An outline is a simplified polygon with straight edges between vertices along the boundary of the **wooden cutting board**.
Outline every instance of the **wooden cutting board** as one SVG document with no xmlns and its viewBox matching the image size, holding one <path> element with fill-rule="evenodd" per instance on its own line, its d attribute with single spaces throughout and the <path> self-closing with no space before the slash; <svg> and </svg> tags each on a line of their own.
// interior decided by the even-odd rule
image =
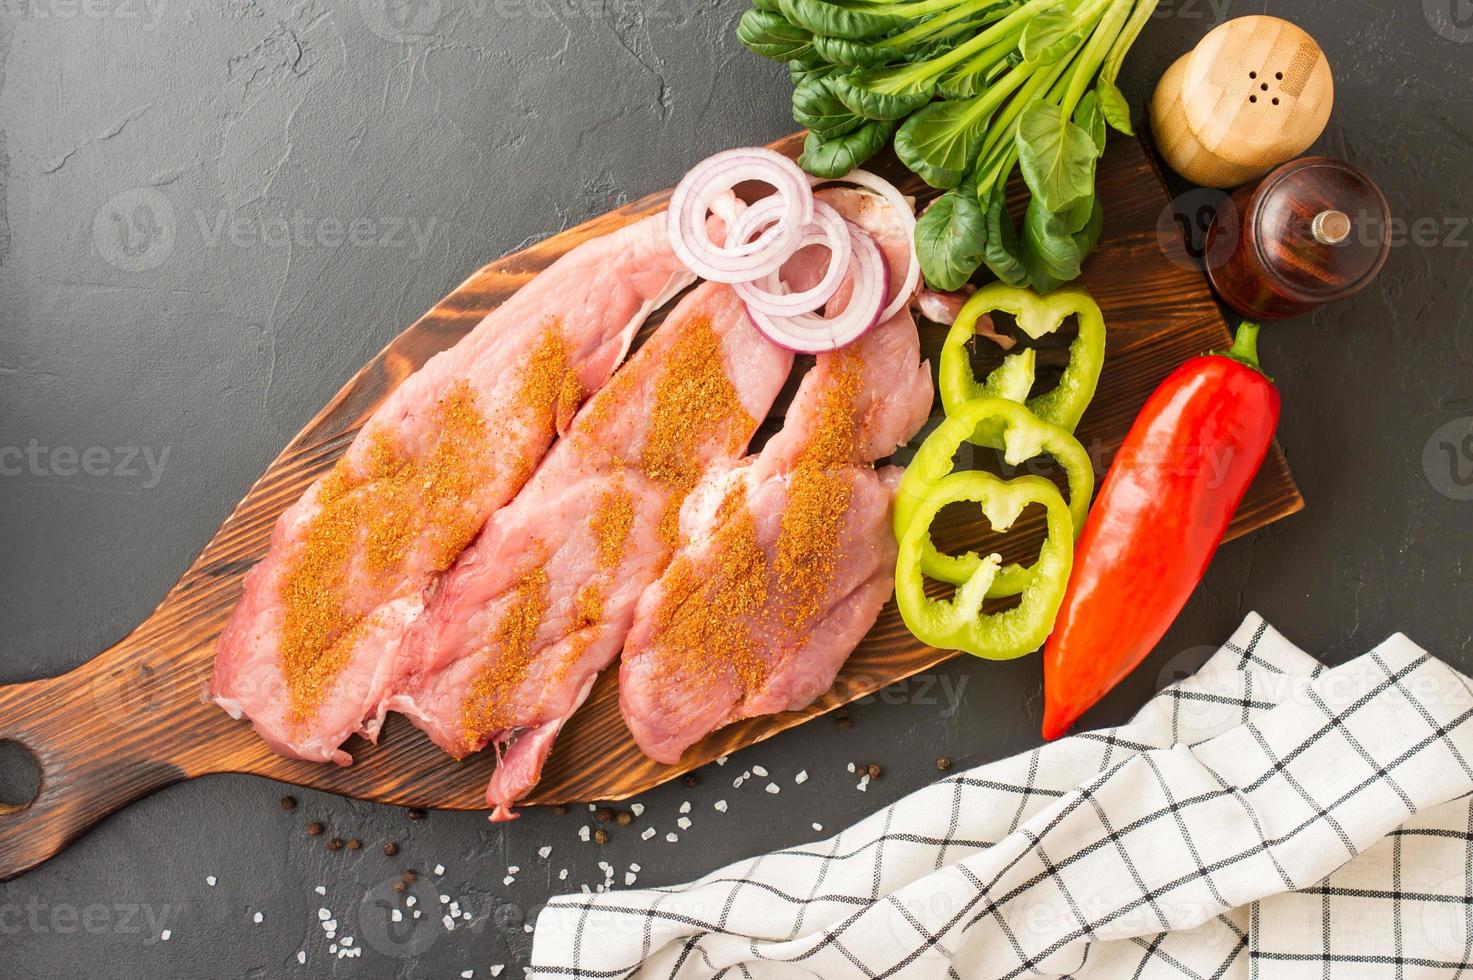
<svg viewBox="0 0 1473 980">
<path fill-rule="evenodd" d="M 152 615 L 125 639 L 83 666 L 63 676 L 0 688 L 0 736 L 28 747 L 41 769 L 39 796 L 27 806 L 0 806 L 0 879 L 10 878 L 49 858 L 100 818 L 164 785 L 210 773 L 242 772 L 383 803 L 455 809 L 483 809 L 482 793 L 493 761 L 489 751 L 457 764 L 397 715 L 391 717 L 376 748 L 356 738 L 346 746 L 357 761 L 346 768 L 287 759 L 272 753 L 250 728 L 203 699 L 216 640 L 241 592 L 242 574 L 264 555 L 277 516 L 331 465 L 385 396 L 432 355 L 452 345 L 519 286 L 573 246 L 664 207 L 666 192 L 641 199 L 483 267 L 385 348 L 344 387 L 274 461 Z M 1105 209 L 1105 231 L 1083 277 L 1104 310 L 1109 330 L 1108 356 L 1096 399 L 1078 430 L 1102 471 L 1146 397 L 1166 374 L 1190 355 L 1227 346 L 1230 335 L 1205 282 L 1179 245 L 1163 250 L 1156 231 L 1169 202 L 1161 177 L 1137 141 L 1116 138 L 1101 163 L 1097 188 Z M 625 798 L 955 656 L 920 644 L 905 629 L 892 603 L 847 664 L 832 690 L 805 710 L 742 722 L 715 733 L 688 751 L 678 767 L 658 765 L 639 754 L 617 712 L 617 670 L 608 670 L 560 738 L 531 804 Z M 1303 503 L 1280 451 L 1275 446 L 1231 527 L 1235 536 L 1299 510 Z M 1023 523 L 1000 548 L 1010 560 L 1037 549 L 1041 528 Z M 936 534 L 943 546 L 973 544 L 981 535 L 969 521 L 943 521 Z M 874 167 L 926 199 L 926 189 L 891 160 Z M 933 362 L 945 330 L 923 324 L 923 345 Z M 801 134 L 772 145 L 796 157 Z"/>
</svg>

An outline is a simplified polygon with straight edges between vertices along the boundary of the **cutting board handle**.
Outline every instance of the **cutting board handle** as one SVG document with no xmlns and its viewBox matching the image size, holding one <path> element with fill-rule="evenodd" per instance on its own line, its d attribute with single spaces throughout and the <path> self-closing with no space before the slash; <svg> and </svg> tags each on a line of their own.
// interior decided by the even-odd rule
<svg viewBox="0 0 1473 980">
<path fill-rule="evenodd" d="M 14 741 L 29 752 L 39 770 L 39 792 L 28 804 L 0 803 L 0 880 L 9 879 L 48 859 L 103 816 L 159 788 L 185 777 L 184 760 L 169 757 L 182 742 L 171 734 L 181 720 L 201 705 L 202 680 L 197 659 L 142 649 L 131 637 L 80 668 L 58 677 L 0 687 L 0 741 Z"/>
</svg>

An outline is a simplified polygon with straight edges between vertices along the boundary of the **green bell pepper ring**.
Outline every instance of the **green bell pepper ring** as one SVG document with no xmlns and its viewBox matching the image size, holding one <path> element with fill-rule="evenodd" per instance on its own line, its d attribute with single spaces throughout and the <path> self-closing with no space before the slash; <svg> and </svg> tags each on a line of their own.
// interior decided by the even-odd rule
<svg viewBox="0 0 1473 980">
<path fill-rule="evenodd" d="M 986 659 L 1001 660 L 1017 658 L 1040 648 L 1051 630 L 1064 596 L 1073 561 L 1073 522 L 1065 502 L 1055 486 L 1043 477 L 1025 476 L 1006 481 L 983 471 L 953 473 L 939 482 L 917 508 L 913 520 L 900 540 L 896 574 L 896 598 L 903 620 L 915 637 L 936 648 L 961 650 Z M 982 606 L 998 574 L 1002 560 L 995 553 L 979 560 L 971 576 L 958 586 L 950 601 L 925 595 L 922 555 L 933 519 L 942 506 L 959 501 L 976 501 L 995 530 L 1007 530 L 1027 505 L 1040 502 L 1047 510 L 1047 535 L 1031 577 L 1016 606 L 994 614 L 982 614 Z"/>
<path fill-rule="evenodd" d="M 1026 400 L 1027 407 L 1039 418 L 1072 433 L 1094 395 L 1104 360 L 1106 330 L 1100 309 L 1085 290 L 1077 286 L 1062 287 L 1046 296 L 1002 283 L 991 283 L 979 289 L 962 307 L 947 336 L 939 360 L 939 389 L 945 410 L 950 413 L 965 402 L 979 397 L 1000 396 L 1021 402 L 1033 383 L 1034 365 L 1032 350 L 1010 356 L 981 383 L 972 372 L 966 345 L 974 335 L 976 322 L 985 313 L 1000 311 L 1013 314 L 1020 329 L 1034 340 L 1057 330 L 1070 315 L 1077 315 L 1078 333 L 1069 349 L 1069 360 L 1055 389 Z M 971 439 L 980 446 L 998 447 L 999 432 L 986 426 Z M 1028 382 L 1021 397 L 1015 394 L 1025 374 Z"/>
<path fill-rule="evenodd" d="M 897 541 L 906 533 L 922 504 L 954 468 L 954 458 L 963 441 L 983 426 L 996 427 L 1005 462 L 1015 467 L 1046 452 L 1057 461 L 1066 474 L 1069 490 L 1069 510 L 1076 533 L 1083 527 L 1094 489 L 1094 470 L 1087 451 L 1068 431 L 1036 418 L 1024 405 L 997 396 L 966 402 L 953 408 L 945 420 L 926 438 L 907 468 L 896 493 L 892 521 Z M 974 576 L 981 558 L 974 552 L 955 557 L 937 551 L 928 533 L 920 544 L 922 569 L 926 576 L 959 585 Z M 1019 594 L 1031 580 L 1032 568 L 1011 563 L 1001 569 L 990 590 L 993 596 Z"/>
</svg>

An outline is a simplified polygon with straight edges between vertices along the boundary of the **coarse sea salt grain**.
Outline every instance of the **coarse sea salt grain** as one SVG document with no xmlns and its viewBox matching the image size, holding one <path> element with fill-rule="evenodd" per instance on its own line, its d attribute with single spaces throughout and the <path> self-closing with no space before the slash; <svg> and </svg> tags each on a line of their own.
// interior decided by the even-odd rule
<svg viewBox="0 0 1473 980">
<path fill-rule="evenodd" d="M 327 908 L 323 907 L 318 909 L 318 914 L 319 921 L 325 922 L 331 918 L 331 913 Z"/>
<path fill-rule="evenodd" d="M 863 792 L 867 791 L 867 787 L 870 781 L 870 776 L 867 774 L 862 776 L 856 787 L 859 791 Z"/>
<path fill-rule="evenodd" d="M 762 765 L 753 765 L 751 771 L 753 774 L 764 778 L 769 775 L 768 771 Z"/>
<path fill-rule="evenodd" d="M 855 763 L 851 762 L 847 764 L 847 771 L 851 773 L 856 772 L 856 767 Z"/>
<path fill-rule="evenodd" d="M 320 896 L 325 896 L 325 886 L 319 885 L 314 888 L 315 893 Z"/>
<path fill-rule="evenodd" d="M 677 843 L 680 837 L 674 832 L 670 832 L 665 835 L 665 840 L 670 843 Z"/>
<path fill-rule="evenodd" d="M 297 952 L 297 960 L 299 964 L 305 964 L 306 960 L 306 954 L 305 949 Z"/>
<path fill-rule="evenodd" d="M 406 907 L 412 907 L 417 904 L 417 897 L 412 894 L 405 898 L 405 903 Z"/>
<path fill-rule="evenodd" d="M 645 806 L 641 803 L 636 802 L 636 803 L 631 804 L 630 809 L 635 818 L 641 816 L 645 810 Z"/>
<path fill-rule="evenodd" d="M 560 870 L 558 876 L 559 880 L 566 880 L 568 876 L 568 869 L 564 868 Z"/>
<path fill-rule="evenodd" d="M 503 878 L 503 885 L 508 886 L 516 881 L 515 877 L 511 875 L 508 875 Z"/>
<path fill-rule="evenodd" d="M 450 897 L 445 894 L 440 894 L 438 897 L 440 904 L 448 904 L 450 901 Z"/>
<path fill-rule="evenodd" d="M 687 817 L 681 816 L 683 817 L 678 818 L 677 823 L 678 827 L 682 830 L 689 830 L 692 824 L 691 820 Z"/>
<path fill-rule="evenodd" d="M 775 782 L 769 782 L 765 788 L 767 793 L 774 795 L 780 793 L 780 788 Z"/>
<path fill-rule="evenodd" d="M 474 974 L 474 970 L 466 970 L 461 972 L 460 976 L 465 980 L 470 980 Z"/>
<path fill-rule="evenodd" d="M 590 840 L 591 830 L 588 825 L 582 825 L 579 830 L 578 835 L 581 841 L 586 842 Z"/>
<path fill-rule="evenodd" d="M 440 864 L 436 864 L 434 871 L 435 875 L 443 875 L 445 871 L 444 865 Z"/>
<path fill-rule="evenodd" d="M 807 770 L 805 769 L 796 774 L 794 780 L 795 784 L 802 784 L 806 782 L 809 777 Z"/>
<path fill-rule="evenodd" d="M 215 875 L 210 875 L 205 878 L 207 885 L 211 887 L 216 887 L 217 879 Z"/>
<path fill-rule="evenodd" d="M 716 758 L 716 764 L 719 766 L 724 766 L 727 762 L 729 757 L 724 755 Z"/>
<path fill-rule="evenodd" d="M 691 812 L 691 804 L 688 800 L 681 804 L 678 812 L 682 814 L 686 814 Z"/>
<path fill-rule="evenodd" d="M 490 967 L 490 975 L 493 977 L 498 977 L 504 971 L 504 964 L 496 964 Z"/>
<path fill-rule="evenodd" d="M 642 840 L 648 840 L 656 835 L 656 829 L 652 828 L 647 828 L 642 832 L 641 837 Z"/>
<path fill-rule="evenodd" d="M 508 874 L 517 874 L 521 870 L 519 866 L 512 865 L 507 868 Z"/>
<path fill-rule="evenodd" d="M 714 809 L 723 813 L 727 812 L 728 808 L 728 804 L 726 800 L 722 799 L 714 803 Z"/>
<path fill-rule="evenodd" d="M 169 941 L 172 936 L 172 931 L 168 929 L 163 929 L 160 935 L 160 941 Z"/>
<path fill-rule="evenodd" d="M 399 923 L 403 921 L 403 914 L 400 909 L 394 908 L 396 909 L 391 909 L 390 918 L 392 923 Z"/>
<path fill-rule="evenodd" d="M 816 822 L 812 824 L 813 829 L 818 832 L 822 832 L 823 828 L 822 824 Z"/>
<path fill-rule="evenodd" d="M 629 870 L 633 872 L 638 872 L 642 870 L 641 866 L 637 863 L 630 863 Z"/>
<path fill-rule="evenodd" d="M 625 886 L 632 886 L 635 882 L 637 877 L 634 872 L 626 872 L 624 879 Z"/>
<path fill-rule="evenodd" d="M 549 857 L 552 852 L 552 847 L 549 845 L 545 845 L 539 848 L 538 853 L 540 858 L 545 859 Z"/>
<path fill-rule="evenodd" d="M 442 917 L 442 922 L 446 931 L 453 931 L 455 924 L 454 919 L 449 915 L 447 914 Z"/>
<path fill-rule="evenodd" d="M 253 918 L 254 923 L 259 924 L 263 922 L 264 917 L 263 913 L 258 911 L 254 913 Z"/>
</svg>

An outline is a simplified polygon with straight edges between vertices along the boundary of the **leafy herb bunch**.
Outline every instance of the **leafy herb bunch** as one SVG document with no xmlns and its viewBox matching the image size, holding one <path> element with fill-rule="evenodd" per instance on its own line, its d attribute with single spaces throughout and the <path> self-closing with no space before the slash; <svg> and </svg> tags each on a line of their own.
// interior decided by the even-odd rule
<svg viewBox="0 0 1473 980">
<path fill-rule="evenodd" d="M 739 24 L 738 37 L 753 52 L 788 64 L 794 85 L 793 118 L 810 131 L 799 163 L 815 176 L 836 177 L 865 162 L 893 138 L 897 156 L 930 185 L 947 191 L 919 218 L 916 246 L 925 278 L 934 289 L 957 289 L 984 263 L 1000 280 L 1046 292 L 1076 277 L 1100 233 L 1103 213 L 1094 193 L 1096 165 L 1110 127 L 1131 134 L 1129 106 L 1115 82 L 1123 59 L 1159 0 L 756 0 Z M 1031 193 L 1021 231 L 1006 211 L 1006 185 L 1018 166 Z"/>
</svg>

